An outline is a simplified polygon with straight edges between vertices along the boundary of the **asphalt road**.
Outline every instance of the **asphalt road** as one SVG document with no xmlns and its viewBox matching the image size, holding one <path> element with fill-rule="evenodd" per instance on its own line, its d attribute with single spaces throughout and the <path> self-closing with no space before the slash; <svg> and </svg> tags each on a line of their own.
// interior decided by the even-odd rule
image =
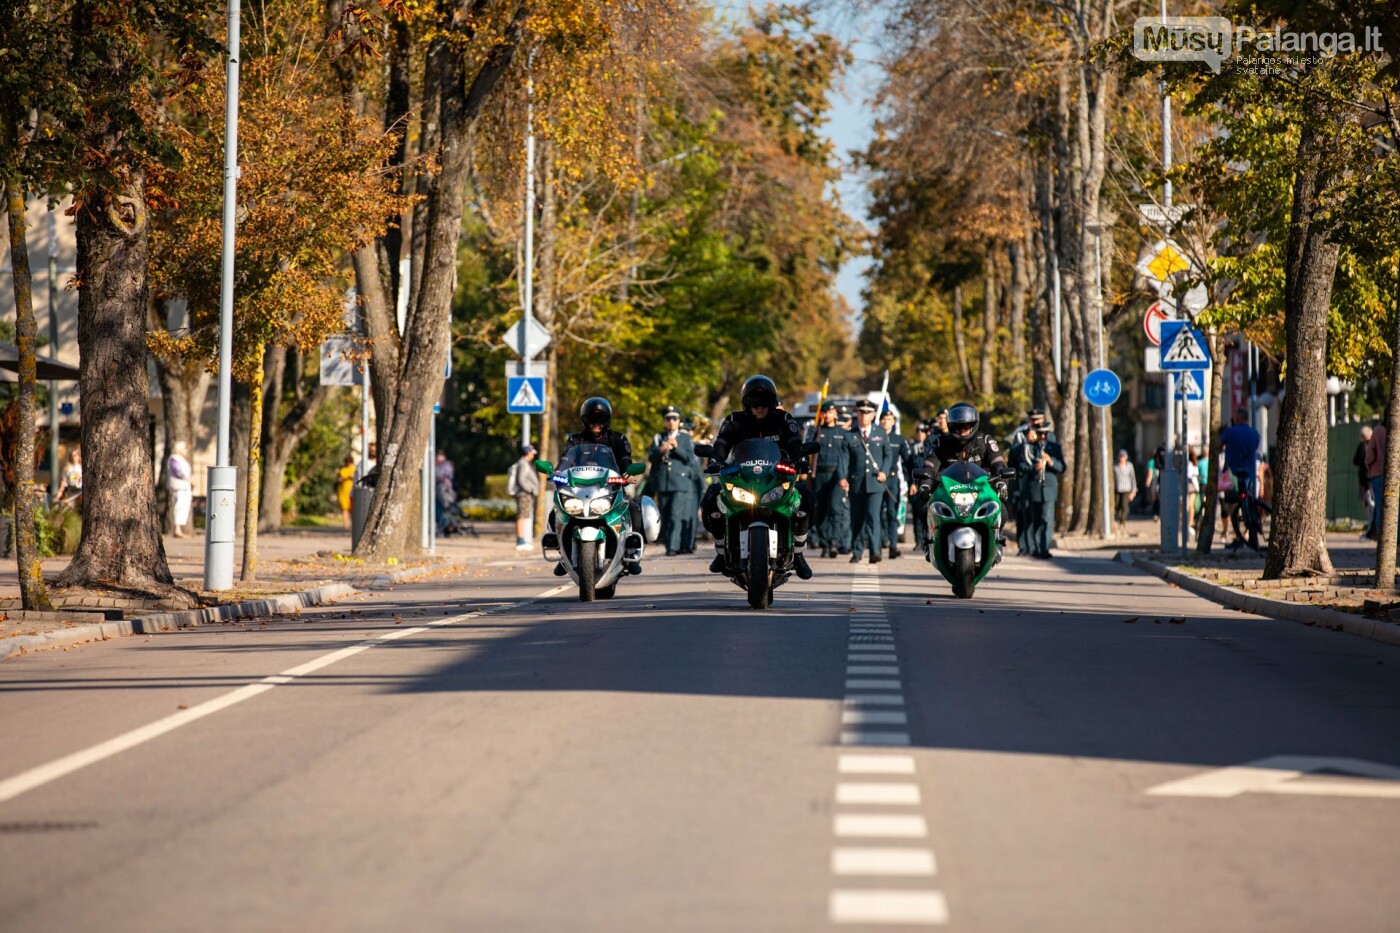
<svg viewBox="0 0 1400 933">
<path fill-rule="evenodd" d="M 1098 557 L 1067 556 L 1050 563 L 1008 558 L 971 602 L 956 601 L 927 565 L 906 557 L 874 568 L 818 559 L 816 580 L 785 585 L 769 612 L 749 611 L 738 588 L 705 573 L 701 559 L 655 559 L 612 600 L 581 605 L 537 562 L 491 567 L 459 581 L 411 585 L 294 618 L 117 640 L 0 663 L 0 928 L 8 932 L 91 930 L 795 931 L 932 926 L 967 930 L 1380 931 L 1400 926 L 1400 649 L 1339 634 L 1230 612 Z"/>
</svg>

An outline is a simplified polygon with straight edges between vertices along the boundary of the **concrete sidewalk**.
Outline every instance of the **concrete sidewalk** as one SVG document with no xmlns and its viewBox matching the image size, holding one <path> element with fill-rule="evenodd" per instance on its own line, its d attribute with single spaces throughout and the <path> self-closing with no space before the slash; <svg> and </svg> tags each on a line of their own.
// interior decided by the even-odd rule
<svg viewBox="0 0 1400 933">
<path fill-rule="evenodd" d="M 408 558 L 391 564 L 369 564 L 349 557 L 350 537 L 346 529 L 294 528 L 258 535 L 257 583 L 238 583 L 242 554 L 241 537 L 235 546 L 235 586 L 230 590 L 214 593 L 203 590 L 204 539 L 201 533 L 189 538 L 164 537 L 167 558 L 176 583 L 199 596 L 205 609 L 178 611 L 151 599 L 50 593 L 56 612 L 28 613 L 20 611 L 17 566 L 13 557 L 0 562 L 0 658 L 30 650 L 145 631 L 157 631 L 197 624 L 290 611 L 346 597 L 359 591 L 436 574 L 448 574 L 514 555 L 514 523 L 476 523 L 477 534 L 437 539 L 434 554 Z M 44 577 L 50 580 L 70 563 L 67 556 L 43 560 Z"/>
</svg>

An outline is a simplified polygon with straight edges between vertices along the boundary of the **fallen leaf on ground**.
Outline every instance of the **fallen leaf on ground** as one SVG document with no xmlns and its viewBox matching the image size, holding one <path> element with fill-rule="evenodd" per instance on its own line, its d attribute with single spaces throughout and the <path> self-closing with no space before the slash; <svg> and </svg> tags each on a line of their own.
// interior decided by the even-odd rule
<svg viewBox="0 0 1400 933">
<path fill-rule="evenodd" d="M 1183 617 L 1179 617 L 1177 618 L 1173 618 L 1169 620 L 1171 624 L 1175 625 L 1184 624 L 1187 620 Z"/>
<path fill-rule="evenodd" d="M 1131 618 L 1126 618 L 1120 621 L 1126 624 L 1131 624 L 1137 622 L 1139 617 L 1129 617 Z"/>
</svg>

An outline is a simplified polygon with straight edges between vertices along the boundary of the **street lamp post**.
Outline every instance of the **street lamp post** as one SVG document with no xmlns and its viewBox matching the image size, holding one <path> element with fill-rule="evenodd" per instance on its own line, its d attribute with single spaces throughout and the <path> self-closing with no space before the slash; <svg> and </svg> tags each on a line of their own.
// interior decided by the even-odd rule
<svg viewBox="0 0 1400 933">
<path fill-rule="evenodd" d="M 240 0 L 228 0 L 225 142 L 223 193 L 220 310 L 218 358 L 218 411 L 216 461 L 208 470 L 204 585 L 207 590 L 227 590 L 233 586 L 233 576 L 236 505 L 236 468 L 230 465 L 230 424 L 235 230 L 236 226 L 237 132 L 239 94 Z"/>
<path fill-rule="evenodd" d="M 1099 406 L 1098 416 L 1100 420 L 1101 448 L 1097 455 L 1100 460 L 1101 498 L 1101 529 L 1104 539 L 1113 537 L 1110 443 L 1107 406 Z M 1107 226 L 1101 219 L 1085 223 L 1085 228 L 1094 235 L 1095 248 L 1096 299 L 1095 303 L 1096 369 L 1107 369 L 1106 349 L 1103 322 L 1103 285 L 1101 239 Z"/>
</svg>

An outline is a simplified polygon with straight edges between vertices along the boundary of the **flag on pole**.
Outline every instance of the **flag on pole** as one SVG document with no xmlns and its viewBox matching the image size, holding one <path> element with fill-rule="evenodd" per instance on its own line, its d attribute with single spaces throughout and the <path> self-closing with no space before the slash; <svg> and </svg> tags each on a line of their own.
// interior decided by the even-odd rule
<svg viewBox="0 0 1400 933">
<path fill-rule="evenodd" d="M 889 395 L 888 391 L 889 375 L 888 369 L 885 369 L 881 391 L 882 399 L 879 413 L 879 417 L 883 417 L 889 410 Z"/>
</svg>

